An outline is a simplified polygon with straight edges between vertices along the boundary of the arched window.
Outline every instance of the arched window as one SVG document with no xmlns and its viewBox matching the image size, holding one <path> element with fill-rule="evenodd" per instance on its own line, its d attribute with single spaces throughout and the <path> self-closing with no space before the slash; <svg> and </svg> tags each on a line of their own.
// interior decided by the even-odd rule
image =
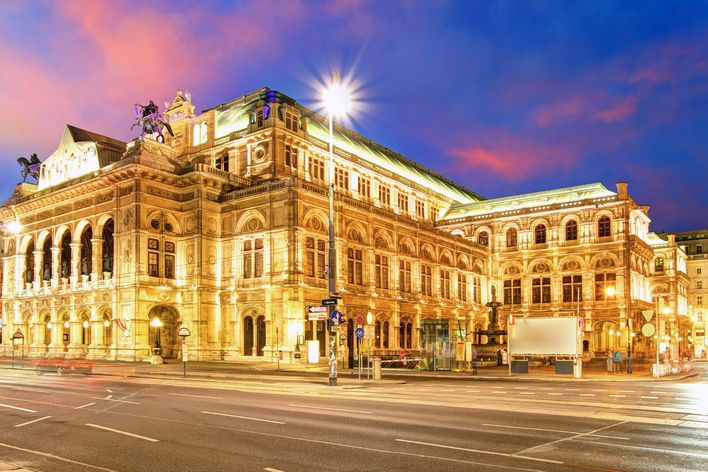
<svg viewBox="0 0 708 472">
<path fill-rule="evenodd" d="M 81 275 L 90 275 L 92 268 L 92 245 L 91 241 L 92 237 L 92 230 L 89 225 L 83 232 L 81 236 L 80 243 L 80 267 Z"/>
<path fill-rule="evenodd" d="M 541 224 L 535 227 L 535 232 L 534 230 L 535 238 L 535 244 L 542 244 L 546 243 L 546 229 L 545 225 Z"/>
<path fill-rule="evenodd" d="M 26 283 L 32 283 L 34 280 L 34 269 L 35 265 L 34 252 L 35 248 L 33 240 L 27 247 L 26 255 L 25 274 L 24 279 Z"/>
<path fill-rule="evenodd" d="M 412 322 L 409 320 L 402 320 L 399 328 L 400 334 L 400 349 L 412 349 Z"/>
<path fill-rule="evenodd" d="M 664 270 L 664 259 L 661 257 L 660 257 L 655 260 L 655 272 L 663 272 Z"/>
<path fill-rule="evenodd" d="M 60 246 L 60 273 L 62 278 L 68 278 L 71 273 L 71 238 L 67 230 L 62 238 Z"/>
<path fill-rule="evenodd" d="M 566 241 L 572 241 L 578 239 L 578 226 L 576 220 L 571 220 L 566 223 L 565 230 L 565 237 Z"/>
<path fill-rule="evenodd" d="M 517 230 L 513 228 L 512 228 L 507 231 L 506 236 L 506 246 L 509 247 L 516 247 L 518 239 L 517 234 Z"/>
<path fill-rule="evenodd" d="M 602 216 L 598 221 L 598 237 L 609 237 L 611 234 L 611 230 L 610 226 L 611 226 L 610 218 L 607 216 Z"/>
<path fill-rule="evenodd" d="M 41 273 L 42 280 L 51 280 L 52 274 L 52 266 L 51 237 L 47 237 L 44 242 L 43 246 L 42 265 L 42 275 Z"/>
<path fill-rule="evenodd" d="M 383 322 L 382 333 L 382 344 L 383 348 L 388 349 L 389 347 L 389 321 L 385 321 Z"/>
<path fill-rule="evenodd" d="M 377 320 L 375 323 L 375 347 L 380 349 L 381 345 L 381 322 Z"/>
<path fill-rule="evenodd" d="M 478 235 L 478 243 L 482 245 L 487 246 L 489 245 L 489 234 L 485 231 L 481 231 Z"/>
<path fill-rule="evenodd" d="M 114 260 L 114 241 L 113 237 L 114 233 L 114 224 L 112 219 L 109 219 L 104 225 L 102 233 L 102 268 L 103 272 L 113 272 Z"/>
</svg>

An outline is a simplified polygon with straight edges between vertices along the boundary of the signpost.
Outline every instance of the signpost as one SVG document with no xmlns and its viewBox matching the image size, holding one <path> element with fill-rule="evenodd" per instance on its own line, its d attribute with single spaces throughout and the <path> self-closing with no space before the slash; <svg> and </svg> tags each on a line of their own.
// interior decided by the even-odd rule
<svg viewBox="0 0 708 472">
<path fill-rule="evenodd" d="M 182 339 L 182 349 L 183 371 L 183 377 L 186 377 L 186 365 L 188 358 L 188 352 L 186 346 L 186 338 L 191 335 L 190 330 L 184 326 L 179 328 L 177 335 L 178 334 Z"/>
<path fill-rule="evenodd" d="M 308 321 L 315 321 L 324 320 L 328 319 L 328 307 L 326 306 L 315 305 L 307 306 Z"/>
</svg>

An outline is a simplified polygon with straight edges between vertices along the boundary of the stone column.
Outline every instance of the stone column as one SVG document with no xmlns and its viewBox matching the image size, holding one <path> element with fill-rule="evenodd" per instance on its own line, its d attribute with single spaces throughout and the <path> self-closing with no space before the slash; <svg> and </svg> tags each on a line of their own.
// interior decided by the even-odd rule
<svg viewBox="0 0 708 472">
<path fill-rule="evenodd" d="M 92 251 L 91 271 L 90 276 L 90 281 L 96 281 L 99 279 L 102 272 L 101 262 L 102 262 L 102 239 L 91 239 Z"/>
<path fill-rule="evenodd" d="M 80 279 L 80 249 L 81 245 L 78 243 L 70 243 L 71 252 L 70 269 L 70 274 L 69 278 L 70 282 L 70 286 L 76 284 Z"/>
<path fill-rule="evenodd" d="M 51 286 L 55 287 L 59 285 L 60 277 L 60 249 L 56 247 L 51 247 L 52 257 L 52 263 Z"/>
</svg>

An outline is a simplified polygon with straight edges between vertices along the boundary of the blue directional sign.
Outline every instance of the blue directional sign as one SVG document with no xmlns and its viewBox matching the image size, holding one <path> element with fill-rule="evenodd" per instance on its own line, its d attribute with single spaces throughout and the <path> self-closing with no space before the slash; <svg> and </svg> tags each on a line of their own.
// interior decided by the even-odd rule
<svg viewBox="0 0 708 472">
<path fill-rule="evenodd" d="M 360 339 L 364 337 L 365 332 L 363 328 L 359 327 L 361 328 L 357 328 L 355 331 L 356 338 Z"/>
<path fill-rule="evenodd" d="M 342 323 L 342 313 L 338 310 L 333 310 L 331 314 L 330 313 L 330 318 L 332 322 L 338 325 Z"/>
</svg>

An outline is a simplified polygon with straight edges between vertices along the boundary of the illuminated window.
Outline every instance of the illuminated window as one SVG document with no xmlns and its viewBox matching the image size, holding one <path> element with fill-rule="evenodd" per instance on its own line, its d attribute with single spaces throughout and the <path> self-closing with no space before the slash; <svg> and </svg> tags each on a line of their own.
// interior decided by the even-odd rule
<svg viewBox="0 0 708 472">
<path fill-rule="evenodd" d="M 285 165 L 293 169 L 297 169 L 298 165 L 298 149 L 290 145 L 285 145 Z"/>
<path fill-rule="evenodd" d="M 534 233 L 535 237 L 534 240 L 535 244 L 545 244 L 547 240 L 546 237 L 546 229 L 545 225 L 541 224 L 535 227 L 535 229 Z"/>
<path fill-rule="evenodd" d="M 664 270 L 664 259 L 661 257 L 660 257 L 655 260 L 655 272 L 663 272 Z"/>
<path fill-rule="evenodd" d="M 431 266 L 427 265 L 421 265 L 421 290 L 422 294 L 428 296 L 432 296 L 432 270 Z"/>
<path fill-rule="evenodd" d="M 263 238 L 256 238 L 258 239 L 245 240 L 243 244 L 243 278 L 261 277 L 263 274 Z"/>
<path fill-rule="evenodd" d="M 507 231 L 506 236 L 506 246 L 509 248 L 516 247 L 518 242 L 517 235 L 517 230 L 513 228 L 512 228 Z"/>
<path fill-rule="evenodd" d="M 562 281 L 563 302 L 575 302 L 582 301 L 582 275 L 573 275 L 571 276 L 563 276 Z"/>
<path fill-rule="evenodd" d="M 164 258 L 164 274 L 165 278 L 171 279 L 175 279 L 175 242 L 165 241 L 164 246 L 165 255 Z"/>
<path fill-rule="evenodd" d="M 326 275 L 326 244 L 324 240 L 308 237 L 306 238 L 305 265 L 305 275 L 324 279 Z"/>
<path fill-rule="evenodd" d="M 359 175 L 358 184 L 358 191 L 361 197 L 367 199 L 371 199 L 371 180 L 368 178 Z"/>
<path fill-rule="evenodd" d="M 432 221 L 437 221 L 439 218 L 439 212 L 440 212 L 439 208 L 435 206 L 431 206 L 430 209 L 430 217 Z"/>
<path fill-rule="evenodd" d="M 159 241 L 156 239 L 148 239 L 148 275 L 154 277 L 159 277 L 159 251 Z"/>
<path fill-rule="evenodd" d="M 509 305 L 517 305 L 521 304 L 521 279 L 508 279 L 504 281 L 504 304 Z"/>
<path fill-rule="evenodd" d="M 482 245 L 487 246 L 489 245 L 489 234 L 485 231 L 481 231 L 478 235 L 478 243 Z"/>
<path fill-rule="evenodd" d="M 467 278 L 465 274 L 458 272 L 457 280 L 458 284 L 458 297 L 460 301 L 465 302 L 467 301 Z"/>
<path fill-rule="evenodd" d="M 615 283 L 616 277 L 615 273 L 597 273 L 595 276 L 595 301 L 602 301 L 615 298 L 614 294 L 612 294 L 615 289 Z"/>
<path fill-rule="evenodd" d="M 350 187 L 349 186 L 349 171 L 338 167 L 335 170 L 335 186 L 343 190 L 348 191 Z"/>
<path fill-rule="evenodd" d="M 412 289 L 411 284 L 411 262 L 407 261 L 401 260 L 399 264 L 399 291 L 407 293 L 411 293 Z"/>
<path fill-rule="evenodd" d="M 550 277 L 541 277 L 539 278 L 534 278 L 532 281 L 532 304 L 545 304 L 550 303 L 551 299 L 551 292 Z"/>
<path fill-rule="evenodd" d="M 602 216 L 598 221 L 598 237 L 609 237 L 611 234 L 611 227 L 610 229 L 611 223 L 609 216 Z"/>
<path fill-rule="evenodd" d="M 379 199 L 381 203 L 382 206 L 386 207 L 390 207 L 391 201 L 391 197 L 390 199 L 391 192 L 390 187 L 386 186 L 387 185 L 380 184 L 379 187 Z"/>
<path fill-rule="evenodd" d="M 375 256 L 375 284 L 376 288 L 389 289 L 389 271 L 388 256 L 377 254 Z"/>
<path fill-rule="evenodd" d="M 409 209 L 409 199 L 408 195 L 404 193 L 399 191 L 398 194 L 398 207 L 401 213 L 408 213 Z"/>
<path fill-rule="evenodd" d="M 325 165 L 323 160 L 311 156 L 309 162 L 311 180 L 315 181 L 324 182 L 325 178 Z"/>
<path fill-rule="evenodd" d="M 578 226 L 576 220 L 572 220 L 566 223 L 565 229 L 566 241 L 578 240 Z"/>
<path fill-rule="evenodd" d="M 440 296 L 447 299 L 451 298 L 450 275 L 450 271 L 446 269 L 440 269 Z"/>
<path fill-rule="evenodd" d="M 360 249 L 348 248 L 347 253 L 348 275 L 348 283 L 359 285 L 363 285 L 363 271 L 362 250 Z"/>
<path fill-rule="evenodd" d="M 207 142 L 207 134 L 208 128 L 206 122 L 202 122 L 200 123 L 195 123 L 193 127 L 193 146 L 198 146 Z"/>
<path fill-rule="evenodd" d="M 419 219 L 423 219 L 425 216 L 425 205 L 423 201 L 416 199 L 415 202 L 415 209 L 416 217 Z"/>
<path fill-rule="evenodd" d="M 480 277 L 474 277 L 473 281 L 474 289 L 474 295 L 473 293 L 475 303 L 481 303 L 481 281 Z"/>
</svg>

